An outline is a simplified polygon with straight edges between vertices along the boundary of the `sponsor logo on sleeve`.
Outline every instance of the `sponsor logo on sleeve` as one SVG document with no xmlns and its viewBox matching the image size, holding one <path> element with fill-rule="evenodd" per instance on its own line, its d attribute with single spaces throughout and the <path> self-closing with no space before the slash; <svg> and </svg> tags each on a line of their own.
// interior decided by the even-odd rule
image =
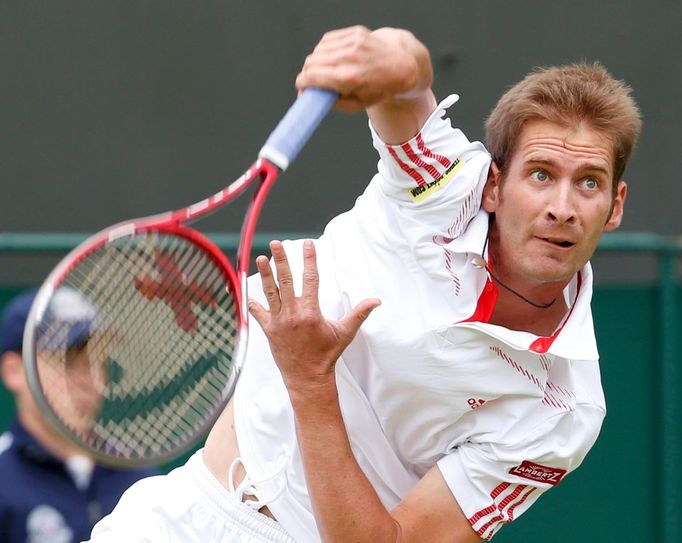
<svg viewBox="0 0 682 543">
<path fill-rule="evenodd" d="M 566 474 L 566 470 L 562 469 L 540 465 L 526 460 L 519 465 L 514 467 L 509 470 L 510 474 L 534 481 L 545 483 L 556 486 Z"/>
<path fill-rule="evenodd" d="M 420 185 L 409 190 L 408 192 L 412 200 L 416 203 L 423 200 L 447 185 L 450 182 L 457 172 L 466 162 L 460 157 L 459 157 L 453 161 L 442 177 L 427 184 Z"/>
</svg>

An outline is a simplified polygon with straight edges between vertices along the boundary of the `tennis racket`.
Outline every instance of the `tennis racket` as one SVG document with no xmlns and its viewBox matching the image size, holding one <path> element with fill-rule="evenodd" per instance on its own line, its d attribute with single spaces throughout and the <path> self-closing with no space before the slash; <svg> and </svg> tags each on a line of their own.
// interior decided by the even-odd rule
<svg viewBox="0 0 682 543">
<path fill-rule="evenodd" d="M 48 419 L 63 436 L 104 464 L 126 467 L 145 466 L 169 460 L 190 449 L 206 433 L 231 396 L 244 361 L 248 320 L 246 283 L 255 228 L 264 200 L 279 174 L 288 168 L 332 106 L 337 94 L 323 89 L 308 89 L 301 93 L 267 140 L 254 164 L 240 177 L 218 193 L 180 210 L 120 223 L 95 234 L 69 253 L 55 268 L 38 291 L 26 325 L 23 350 L 30 390 Z M 242 225 L 236 268 L 213 242 L 187 224 L 234 200 L 250 186 L 256 186 Z"/>
</svg>

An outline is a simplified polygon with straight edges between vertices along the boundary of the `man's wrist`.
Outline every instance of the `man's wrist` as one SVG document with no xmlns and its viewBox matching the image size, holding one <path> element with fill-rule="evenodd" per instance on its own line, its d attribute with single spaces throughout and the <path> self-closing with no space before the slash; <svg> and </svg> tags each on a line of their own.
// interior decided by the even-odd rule
<svg viewBox="0 0 682 543">
<path fill-rule="evenodd" d="M 329 374 L 311 377 L 307 375 L 305 379 L 285 379 L 285 384 L 294 410 L 304 407 L 307 408 L 311 405 L 320 406 L 333 402 L 338 403 L 338 391 L 336 385 L 336 381 L 334 371 Z"/>
</svg>

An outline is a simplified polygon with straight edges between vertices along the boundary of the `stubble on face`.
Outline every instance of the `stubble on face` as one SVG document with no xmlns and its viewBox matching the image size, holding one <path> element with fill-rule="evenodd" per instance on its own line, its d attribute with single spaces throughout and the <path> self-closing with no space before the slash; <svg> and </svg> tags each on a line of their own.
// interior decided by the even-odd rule
<svg viewBox="0 0 682 543">
<path fill-rule="evenodd" d="M 624 194 L 613 196 L 613 152 L 610 140 L 584 123 L 568 127 L 542 120 L 532 120 L 525 124 L 505 173 L 492 170 L 491 198 L 484 196 L 484 208 L 496 214 L 489 241 L 498 272 L 518 288 L 530 291 L 563 288 L 591 257 L 605 228 L 609 223 L 610 212 L 621 214 Z"/>
</svg>

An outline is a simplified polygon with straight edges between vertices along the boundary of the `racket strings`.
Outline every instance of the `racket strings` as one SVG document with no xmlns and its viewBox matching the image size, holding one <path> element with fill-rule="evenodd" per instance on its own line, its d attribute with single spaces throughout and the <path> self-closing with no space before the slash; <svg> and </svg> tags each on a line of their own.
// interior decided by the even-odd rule
<svg viewBox="0 0 682 543">
<path fill-rule="evenodd" d="M 98 397 L 95 409 L 82 398 L 85 393 L 67 391 L 63 399 L 46 398 L 64 424 L 91 448 L 124 458 L 159 457 L 194 440 L 221 409 L 226 395 L 226 383 L 231 383 L 239 332 L 239 314 L 235 299 L 226 289 L 228 275 L 213 256 L 184 238 L 168 234 L 155 233 L 125 237 L 103 246 L 81 260 L 66 276 L 61 287 L 75 291 L 84 299 L 96 317 L 85 348 L 92 365 L 98 363 L 101 383 L 90 382 L 90 392 Z M 53 387 L 59 380 L 71 382 L 67 367 L 69 322 L 46 328 L 41 343 L 53 342 L 63 346 L 52 354 L 62 361 L 53 364 L 59 376 L 41 376 L 43 390 Z M 80 420 L 88 409 L 93 412 L 84 416 L 90 422 L 84 426 Z M 73 415 L 74 411 L 81 412 L 80 418 Z"/>
</svg>

